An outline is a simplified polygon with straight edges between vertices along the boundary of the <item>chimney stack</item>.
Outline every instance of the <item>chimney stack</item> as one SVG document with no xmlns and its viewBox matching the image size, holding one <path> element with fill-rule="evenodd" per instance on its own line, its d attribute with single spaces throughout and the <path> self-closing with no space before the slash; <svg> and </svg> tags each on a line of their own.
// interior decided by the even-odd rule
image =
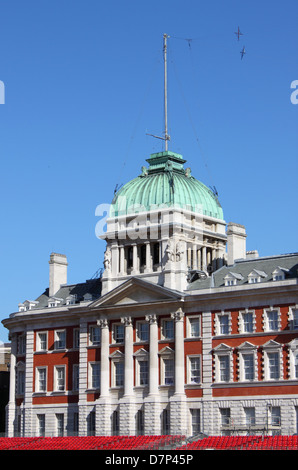
<svg viewBox="0 0 298 470">
<path fill-rule="evenodd" d="M 68 265 L 66 256 L 62 254 L 55 253 L 51 253 L 50 258 L 49 265 L 49 297 L 54 296 L 59 290 L 61 285 L 67 283 L 67 267 Z"/>
<path fill-rule="evenodd" d="M 227 265 L 233 265 L 236 259 L 246 259 L 246 231 L 244 226 L 239 224 L 233 223 L 229 223 L 227 229 Z"/>
</svg>

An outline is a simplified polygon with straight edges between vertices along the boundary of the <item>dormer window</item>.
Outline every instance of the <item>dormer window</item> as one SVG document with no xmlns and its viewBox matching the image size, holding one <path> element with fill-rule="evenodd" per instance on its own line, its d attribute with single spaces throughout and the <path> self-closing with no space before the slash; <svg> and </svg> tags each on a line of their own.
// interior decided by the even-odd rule
<svg viewBox="0 0 298 470">
<path fill-rule="evenodd" d="M 234 286 L 238 284 L 238 282 L 244 279 L 242 275 L 237 273 L 230 272 L 224 277 L 225 285 L 226 286 Z"/>
<path fill-rule="evenodd" d="M 60 305 L 63 299 L 52 297 L 50 299 L 49 297 L 48 303 L 48 307 L 55 307 L 59 306 L 59 303 Z"/>
<path fill-rule="evenodd" d="M 66 299 L 66 305 L 71 305 L 75 304 L 77 297 L 76 295 L 69 295 Z"/>
<path fill-rule="evenodd" d="M 268 277 L 267 276 L 267 274 L 265 272 L 254 269 L 249 273 L 248 278 L 248 283 L 250 284 L 257 283 L 261 282 L 262 278 Z"/>
<path fill-rule="evenodd" d="M 272 273 L 273 281 L 280 281 L 285 279 L 285 275 L 288 270 L 284 268 L 280 267 L 277 267 Z"/>
</svg>

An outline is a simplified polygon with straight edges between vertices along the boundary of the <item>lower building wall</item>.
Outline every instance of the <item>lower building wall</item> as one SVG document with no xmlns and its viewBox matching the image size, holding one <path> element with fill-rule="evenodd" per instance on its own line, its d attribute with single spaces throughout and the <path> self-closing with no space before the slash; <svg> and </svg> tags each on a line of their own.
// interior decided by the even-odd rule
<svg viewBox="0 0 298 470">
<path fill-rule="evenodd" d="M 133 398 L 114 403 L 106 399 L 91 403 L 67 405 L 35 406 L 25 409 L 19 406 L 16 411 L 14 429 L 14 435 L 21 435 L 28 437 L 41 435 L 38 415 L 44 415 L 44 435 L 48 436 L 69 435 L 132 435 L 145 434 L 149 435 L 172 434 L 181 434 L 189 437 L 200 432 L 209 435 L 248 434 L 277 434 L 290 435 L 298 432 L 298 397 L 278 397 L 237 399 L 233 398 L 216 400 L 172 398 L 167 402 L 155 398 L 145 399 L 143 403 L 134 402 Z M 246 413 L 248 409 L 253 410 L 253 418 L 248 422 Z M 58 422 L 60 418 L 60 430 Z"/>
</svg>

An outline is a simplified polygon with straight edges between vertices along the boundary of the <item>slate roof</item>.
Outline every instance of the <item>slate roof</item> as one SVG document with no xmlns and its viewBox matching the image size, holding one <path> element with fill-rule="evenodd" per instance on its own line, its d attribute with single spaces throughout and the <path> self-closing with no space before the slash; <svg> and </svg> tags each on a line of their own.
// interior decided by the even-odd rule
<svg viewBox="0 0 298 470">
<path fill-rule="evenodd" d="M 101 296 L 101 278 L 86 280 L 87 282 L 70 285 L 65 285 L 61 286 L 57 293 L 53 296 L 56 298 L 62 299 L 62 302 L 58 305 L 66 305 L 66 299 L 71 295 L 76 295 L 76 303 L 82 302 L 84 299 L 84 295 L 88 294 L 92 294 L 92 302 Z M 35 308 L 43 308 L 48 306 L 49 296 L 49 290 L 48 288 L 35 300 L 39 302 Z"/>
<path fill-rule="evenodd" d="M 273 281 L 273 277 L 272 274 L 275 269 L 280 268 L 285 269 L 285 279 L 289 279 L 298 278 L 298 253 L 294 253 L 292 254 L 282 255 L 243 260 L 238 260 L 232 265 L 228 266 L 224 266 L 216 271 L 210 276 L 204 279 L 198 279 L 188 285 L 188 290 L 196 290 L 209 288 L 213 287 L 216 288 L 225 286 L 225 281 L 224 279 L 227 274 L 231 273 L 235 274 L 238 279 L 237 281 L 237 285 L 248 285 L 248 276 L 254 269 L 267 275 L 266 277 L 261 277 L 261 283 Z M 238 276 L 241 275 L 242 279 Z"/>
</svg>

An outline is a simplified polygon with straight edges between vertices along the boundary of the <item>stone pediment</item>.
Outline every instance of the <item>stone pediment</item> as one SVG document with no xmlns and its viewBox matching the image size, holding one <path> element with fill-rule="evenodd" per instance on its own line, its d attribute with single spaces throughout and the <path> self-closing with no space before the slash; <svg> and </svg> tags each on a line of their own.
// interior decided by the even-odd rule
<svg viewBox="0 0 298 470">
<path fill-rule="evenodd" d="M 142 304 L 165 301 L 180 300 L 183 295 L 182 293 L 176 292 L 161 286 L 155 285 L 143 280 L 136 278 L 131 278 L 131 279 L 123 283 L 112 290 L 99 299 L 98 299 L 89 306 L 91 309 L 100 307 L 117 306 L 135 304 Z"/>
</svg>

